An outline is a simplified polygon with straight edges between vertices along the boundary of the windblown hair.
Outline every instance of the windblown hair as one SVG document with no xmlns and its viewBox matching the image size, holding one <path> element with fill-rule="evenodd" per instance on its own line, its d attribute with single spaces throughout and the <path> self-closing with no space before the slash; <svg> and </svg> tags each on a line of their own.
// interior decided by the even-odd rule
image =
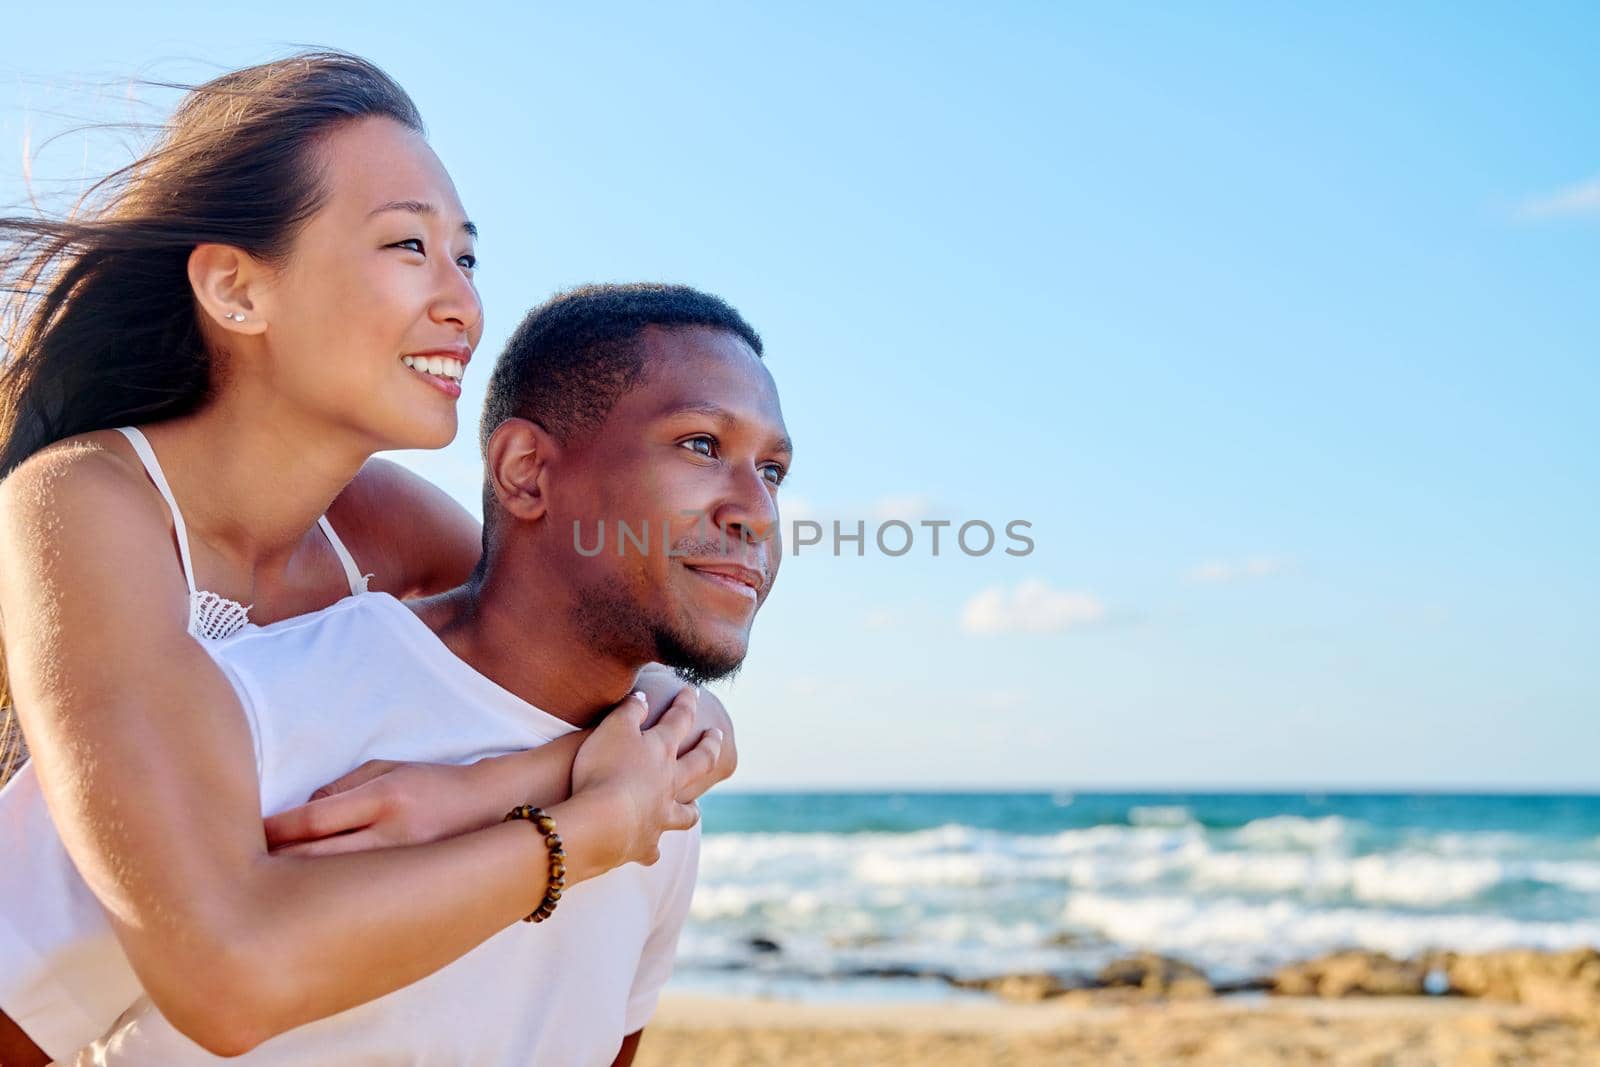
<svg viewBox="0 0 1600 1067">
<path fill-rule="evenodd" d="M 205 405 L 215 385 L 214 358 L 201 329 L 186 264 L 200 243 L 230 244 L 269 264 L 283 263 L 297 234 L 327 198 L 316 148 L 341 123 L 382 116 L 422 133 L 421 116 L 404 90 L 379 68 L 358 56 L 318 50 L 238 70 L 188 90 L 147 154 L 95 183 L 66 217 L 0 216 L 0 479 L 46 445 L 81 433 L 173 418 Z M 4 671 L 0 665 L 0 784 L 25 760 Z"/>
</svg>

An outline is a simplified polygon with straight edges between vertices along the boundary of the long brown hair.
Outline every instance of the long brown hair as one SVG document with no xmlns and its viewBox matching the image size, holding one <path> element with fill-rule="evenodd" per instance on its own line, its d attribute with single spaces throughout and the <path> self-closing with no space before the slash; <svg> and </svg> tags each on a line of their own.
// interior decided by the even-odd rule
<svg viewBox="0 0 1600 1067">
<path fill-rule="evenodd" d="M 188 90 L 148 153 L 97 182 L 64 219 L 41 215 L 0 218 L 0 479 L 42 447 L 76 434 L 176 417 L 201 408 L 214 388 L 213 356 L 203 337 L 186 268 L 191 251 L 202 242 L 235 246 L 268 263 L 282 262 L 301 226 L 326 199 L 313 148 L 332 128 L 352 120 L 380 115 L 422 132 L 421 118 L 406 92 L 376 65 L 348 53 L 317 51 L 237 70 Z M 0 660 L 0 784 L 8 780 L 27 755 L 11 704 L 4 664 Z"/>
</svg>

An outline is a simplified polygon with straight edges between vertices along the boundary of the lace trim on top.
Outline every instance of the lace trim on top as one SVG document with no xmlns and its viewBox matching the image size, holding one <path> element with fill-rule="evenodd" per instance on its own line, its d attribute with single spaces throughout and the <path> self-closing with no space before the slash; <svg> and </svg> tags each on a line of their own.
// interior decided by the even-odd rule
<svg viewBox="0 0 1600 1067">
<path fill-rule="evenodd" d="M 248 614 L 251 607 L 207 590 L 193 590 L 190 595 L 189 631 L 192 636 L 209 640 L 220 640 L 233 635 L 251 623 Z"/>
</svg>

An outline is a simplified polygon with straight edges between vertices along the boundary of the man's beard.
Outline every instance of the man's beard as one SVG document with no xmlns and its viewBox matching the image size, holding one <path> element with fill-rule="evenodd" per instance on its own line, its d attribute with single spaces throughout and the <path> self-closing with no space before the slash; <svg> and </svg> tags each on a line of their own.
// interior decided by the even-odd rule
<svg viewBox="0 0 1600 1067">
<path fill-rule="evenodd" d="M 663 627 L 655 629 L 656 653 L 654 661 L 669 667 L 687 684 L 698 686 L 735 676 L 742 665 L 745 654 L 742 650 L 736 654 L 703 646 L 697 647 L 682 640 L 677 633 L 668 628 Z"/>
<path fill-rule="evenodd" d="M 574 624 L 591 648 L 617 658 L 660 663 L 670 668 L 687 684 L 700 685 L 734 676 L 742 665 L 747 649 L 716 648 L 691 628 L 657 617 L 647 617 L 644 609 L 619 580 L 608 580 L 581 588 L 573 603 Z"/>
</svg>

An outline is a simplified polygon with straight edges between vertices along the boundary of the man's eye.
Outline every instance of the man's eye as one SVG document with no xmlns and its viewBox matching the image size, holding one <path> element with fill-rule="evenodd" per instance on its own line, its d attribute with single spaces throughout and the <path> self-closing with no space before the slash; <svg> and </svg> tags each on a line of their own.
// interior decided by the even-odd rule
<svg viewBox="0 0 1600 1067">
<path fill-rule="evenodd" d="M 780 485 L 783 481 L 786 475 L 786 470 L 780 465 L 773 464 L 763 468 L 763 473 L 774 486 Z"/>
<path fill-rule="evenodd" d="M 683 446 L 711 458 L 715 453 L 715 445 L 710 437 L 695 437 L 683 442 Z M 700 446 L 704 446 L 703 452 Z"/>
</svg>

